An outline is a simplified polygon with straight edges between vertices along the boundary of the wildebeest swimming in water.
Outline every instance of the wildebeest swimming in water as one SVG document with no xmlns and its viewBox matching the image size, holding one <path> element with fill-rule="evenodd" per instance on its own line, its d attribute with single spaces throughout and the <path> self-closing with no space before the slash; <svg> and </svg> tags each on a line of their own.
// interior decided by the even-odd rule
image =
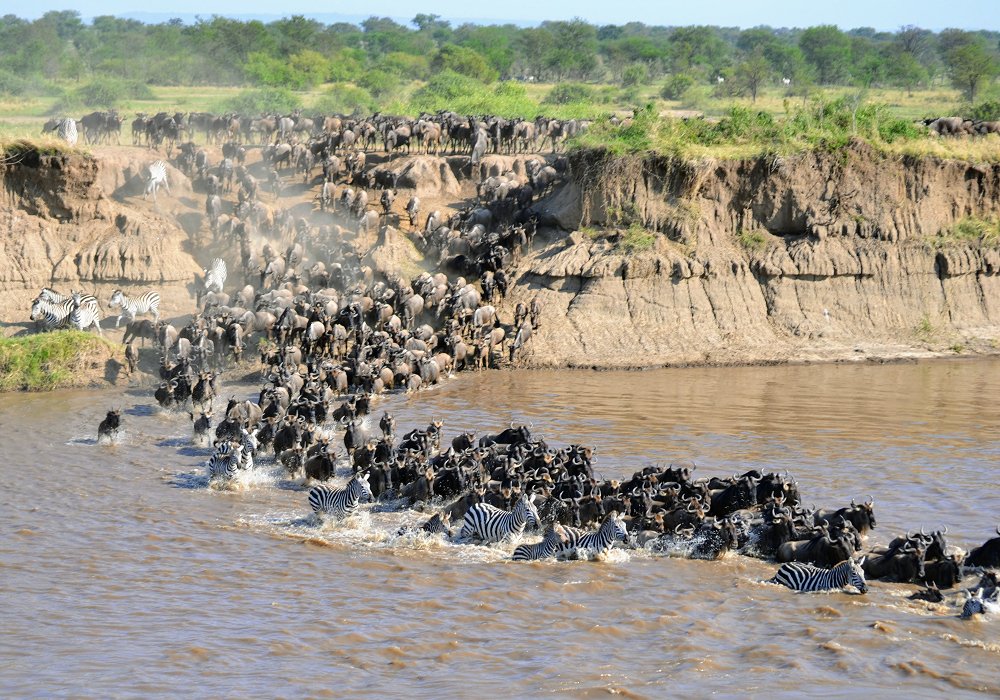
<svg viewBox="0 0 1000 700">
<path fill-rule="evenodd" d="M 98 443 L 110 443 L 118 440 L 122 426 L 121 413 L 121 409 L 114 409 L 107 412 L 106 416 L 99 425 L 98 430 Z"/>
</svg>

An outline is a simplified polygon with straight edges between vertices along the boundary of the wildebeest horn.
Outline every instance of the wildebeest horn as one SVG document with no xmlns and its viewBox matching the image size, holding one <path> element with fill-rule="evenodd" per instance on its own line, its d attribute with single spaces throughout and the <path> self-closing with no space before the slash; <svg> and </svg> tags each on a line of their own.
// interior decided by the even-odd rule
<svg viewBox="0 0 1000 700">
<path fill-rule="evenodd" d="M 948 532 L 948 528 L 945 524 L 940 532 L 942 533 L 940 534 L 946 535 Z"/>
<path fill-rule="evenodd" d="M 907 532 L 906 539 L 909 540 L 913 539 L 914 535 L 913 532 L 908 530 Z"/>
<path fill-rule="evenodd" d="M 925 537 L 928 535 L 926 534 L 924 526 L 921 526 L 920 531 L 921 536 Z"/>
<path fill-rule="evenodd" d="M 512 419 L 510 422 L 510 429 L 514 429 L 514 425 L 515 423 Z"/>
<path fill-rule="evenodd" d="M 874 500 L 873 496 L 869 495 L 867 498 L 866 505 L 871 506 L 875 505 L 874 504 Z"/>
<path fill-rule="evenodd" d="M 1000 525 L 998 525 L 996 529 L 997 534 L 1000 535 Z"/>
</svg>

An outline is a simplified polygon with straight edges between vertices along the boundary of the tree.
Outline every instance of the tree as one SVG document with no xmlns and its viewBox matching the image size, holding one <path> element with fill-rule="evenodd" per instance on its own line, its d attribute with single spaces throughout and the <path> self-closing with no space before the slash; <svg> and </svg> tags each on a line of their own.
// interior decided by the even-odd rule
<svg viewBox="0 0 1000 700">
<path fill-rule="evenodd" d="M 451 70 L 457 73 L 471 77 L 482 82 L 490 82 L 496 79 L 497 75 L 490 67 L 483 56 L 472 49 L 452 44 L 445 44 L 437 53 L 432 61 L 431 66 L 435 71 Z"/>
<path fill-rule="evenodd" d="M 851 42 L 849 37 L 833 25 L 822 25 L 804 30 L 799 39 L 799 46 L 808 62 L 814 66 L 818 74 L 819 83 L 830 84 L 843 80 L 846 76 L 851 54 Z"/>
<path fill-rule="evenodd" d="M 974 102 L 979 90 L 986 80 L 997 75 L 998 69 L 996 56 L 986 48 L 985 43 L 980 37 L 971 34 L 967 42 L 955 44 L 944 56 L 952 83 L 955 87 L 961 89 L 970 102 Z"/>
<path fill-rule="evenodd" d="M 734 77 L 737 87 L 750 93 L 752 100 L 755 104 L 759 87 L 768 79 L 772 71 L 771 65 L 765 56 L 762 48 L 756 48 L 737 65 Z"/>
</svg>

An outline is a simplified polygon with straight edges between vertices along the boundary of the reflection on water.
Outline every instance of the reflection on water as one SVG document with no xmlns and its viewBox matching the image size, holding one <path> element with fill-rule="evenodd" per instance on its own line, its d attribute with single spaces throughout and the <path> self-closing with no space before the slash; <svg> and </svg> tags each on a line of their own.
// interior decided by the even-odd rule
<svg viewBox="0 0 1000 700">
<path fill-rule="evenodd" d="M 607 561 L 516 565 L 506 560 L 511 548 L 462 546 L 403 530 L 428 516 L 379 508 L 343 523 L 314 523 L 299 483 L 265 464 L 250 482 L 227 489 L 207 488 L 203 465 L 210 450 L 190 446 L 187 415 L 162 413 L 141 396 L 130 397 L 121 445 L 94 445 L 96 426 L 120 393 L 67 392 L 55 395 L 5 396 L 0 415 L 3 440 L 0 558 L 4 665 L 0 670 L 3 695 L 149 695 L 193 688 L 198 696 L 468 695 L 468 688 L 503 687 L 515 698 L 550 693 L 574 697 L 694 695 L 786 693 L 845 694 L 891 688 L 910 695 L 1000 693 L 1000 621 L 961 622 L 952 607 L 908 602 L 909 587 L 875 584 L 868 596 L 799 595 L 759 582 L 773 574 L 775 565 L 734 556 L 711 563 L 616 551 Z M 392 396 L 374 406 L 373 428 L 382 410 L 393 411 L 402 432 L 441 417 L 447 441 L 460 430 L 497 431 L 511 420 L 527 421 L 552 444 L 582 443 L 596 446 L 596 468 L 607 477 L 622 476 L 651 463 L 690 458 L 704 475 L 760 468 L 793 472 L 807 502 L 833 507 L 872 494 L 879 522 L 871 541 L 884 542 L 906 527 L 948 525 L 954 543 L 967 548 L 988 538 L 1000 518 L 1000 494 L 994 474 L 1000 459 L 1000 361 L 667 370 L 641 373 L 521 372 L 465 375 L 412 397 Z"/>
</svg>

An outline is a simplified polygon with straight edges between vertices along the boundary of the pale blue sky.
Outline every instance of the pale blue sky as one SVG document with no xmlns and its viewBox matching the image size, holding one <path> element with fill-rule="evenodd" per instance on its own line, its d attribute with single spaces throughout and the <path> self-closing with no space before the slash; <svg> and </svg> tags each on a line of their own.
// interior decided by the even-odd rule
<svg viewBox="0 0 1000 700">
<path fill-rule="evenodd" d="M 990 0 L 975 3 L 920 0 L 760 0 L 666 1 L 636 0 L 625 2 L 610 0 L 504 0 L 500 2 L 476 2 L 472 0 L 435 0 L 424 2 L 409 0 L 300 0 L 281 4 L 270 0 L 170 0 L 166 2 L 138 4 L 133 0 L 0 0 L 0 15 L 9 13 L 32 19 L 49 10 L 76 9 L 85 18 L 103 14 L 143 17 L 143 13 L 156 13 L 145 17 L 150 21 L 161 21 L 173 15 L 188 19 L 196 15 L 262 16 L 300 14 L 322 14 L 324 21 L 334 21 L 329 15 L 343 15 L 346 22 L 373 15 L 389 16 L 405 22 L 419 12 L 436 14 L 457 21 L 512 21 L 520 24 L 580 17 L 597 24 L 621 24 L 632 21 L 663 25 L 703 24 L 748 27 L 764 24 L 776 27 L 800 27 L 834 23 L 845 29 L 867 26 L 882 30 L 895 30 L 902 25 L 911 24 L 934 30 L 950 27 L 969 29 L 1000 29 L 1000 3 Z"/>
</svg>

